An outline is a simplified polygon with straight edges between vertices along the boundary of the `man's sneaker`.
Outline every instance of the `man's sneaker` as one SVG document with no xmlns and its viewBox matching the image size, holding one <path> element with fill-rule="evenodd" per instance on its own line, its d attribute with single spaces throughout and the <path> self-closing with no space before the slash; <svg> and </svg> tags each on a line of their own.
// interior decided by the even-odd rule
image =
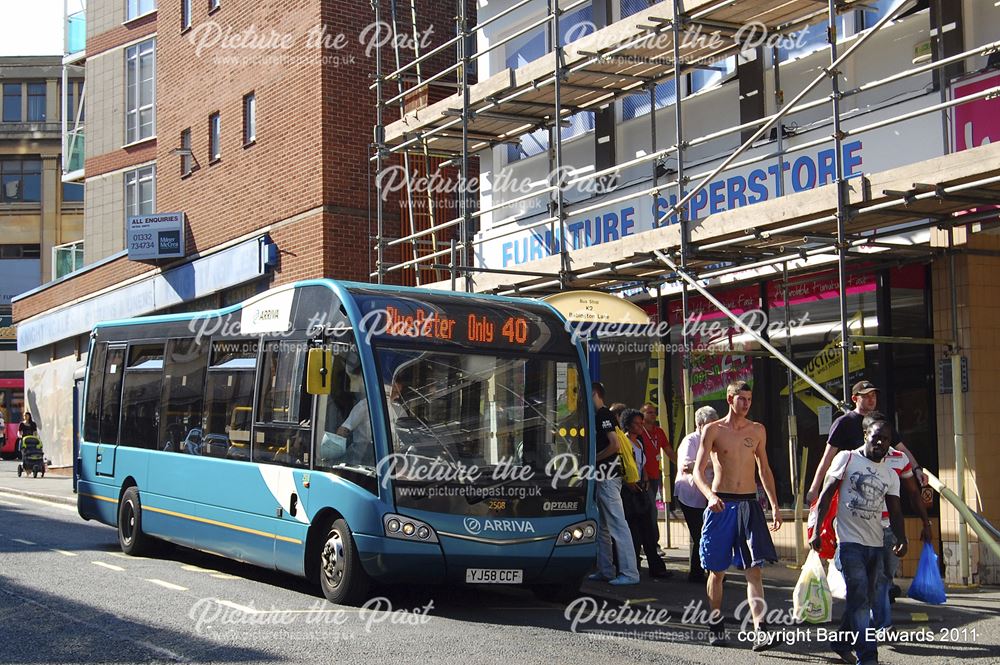
<svg viewBox="0 0 1000 665">
<path fill-rule="evenodd" d="M 609 580 L 609 584 L 616 586 L 620 586 L 635 585 L 639 584 L 640 580 L 631 578 L 624 575 L 619 575 L 613 579 Z"/>
<path fill-rule="evenodd" d="M 766 629 L 761 629 L 755 633 L 751 651 L 759 653 L 766 651 L 778 645 L 778 635 L 775 633 Z"/>
<path fill-rule="evenodd" d="M 723 623 L 717 624 L 709 627 L 709 633 L 708 642 L 710 646 L 723 647 L 728 645 L 725 629 Z"/>
<path fill-rule="evenodd" d="M 857 661 L 854 656 L 853 650 L 850 646 L 843 644 L 832 644 L 831 648 L 834 653 L 836 653 L 841 660 L 849 665 L 855 665 Z"/>
<path fill-rule="evenodd" d="M 603 575 L 595 572 L 587 576 L 587 580 L 594 581 L 608 582 L 611 579 Z"/>
</svg>

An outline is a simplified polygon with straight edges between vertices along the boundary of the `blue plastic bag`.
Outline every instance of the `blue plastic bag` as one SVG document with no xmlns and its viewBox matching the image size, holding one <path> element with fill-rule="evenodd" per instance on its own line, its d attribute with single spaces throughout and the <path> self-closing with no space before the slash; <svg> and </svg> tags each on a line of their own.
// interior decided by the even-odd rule
<svg viewBox="0 0 1000 665">
<path fill-rule="evenodd" d="M 946 602 L 945 589 L 938 564 L 938 558 L 931 544 L 924 542 L 922 551 L 915 577 L 908 590 L 908 597 L 930 604 L 942 604 Z"/>
</svg>

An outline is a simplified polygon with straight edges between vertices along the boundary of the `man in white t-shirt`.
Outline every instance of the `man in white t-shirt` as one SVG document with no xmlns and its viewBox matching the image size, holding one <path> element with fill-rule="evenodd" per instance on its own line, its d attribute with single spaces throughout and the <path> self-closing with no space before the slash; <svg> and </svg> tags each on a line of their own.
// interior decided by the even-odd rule
<svg viewBox="0 0 1000 665">
<path fill-rule="evenodd" d="M 845 663 L 864 665 L 878 664 L 876 643 L 869 629 L 871 625 L 871 605 L 884 575 L 882 552 L 884 539 L 881 519 L 884 506 L 888 509 L 891 527 L 897 542 L 892 551 L 898 558 L 906 555 L 907 543 L 899 495 L 899 476 L 884 460 L 892 438 L 891 427 L 882 414 L 874 412 L 865 417 L 863 424 L 865 445 L 857 450 L 840 452 L 834 458 L 825 478 L 825 483 L 819 498 L 818 524 L 822 524 L 830 508 L 835 491 L 840 488 L 835 526 L 839 547 L 839 566 L 847 585 L 847 603 L 838 634 L 841 638 L 830 646 Z M 810 545 L 817 551 L 822 547 L 818 529 Z M 852 654 L 852 648 L 857 654 L 857 661 Z"/>
</svg>

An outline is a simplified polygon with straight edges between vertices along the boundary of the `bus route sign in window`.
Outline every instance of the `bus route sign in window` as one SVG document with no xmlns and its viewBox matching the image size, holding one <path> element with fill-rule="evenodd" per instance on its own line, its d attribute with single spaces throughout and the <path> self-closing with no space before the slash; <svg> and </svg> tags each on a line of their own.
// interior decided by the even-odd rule
<svg viewBox="0 0 1000 665">
<path fill-rule="evenodd" d="M 424 294 L 417 298 L 409 298 L 369 291 L 360 290 L 355 293 L 361 308 L 362 318 L 359 331 L 381 341 L 440 344 L 471 348 L 490 348 L 563 354 L 576 354 L 568 336 L 562 333 L 563 322 L 552 311 L 541 305 L 516 308 L 500 301 L 489 300 L 462 302 L 455 298 L 442 298 Z"/>
</svg>

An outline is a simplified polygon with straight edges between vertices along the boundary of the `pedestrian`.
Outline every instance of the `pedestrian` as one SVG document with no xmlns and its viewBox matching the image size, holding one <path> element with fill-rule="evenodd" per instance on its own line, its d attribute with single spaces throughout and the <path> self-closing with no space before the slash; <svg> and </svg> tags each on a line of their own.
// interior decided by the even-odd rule
<svg viewBox="0 0 1000 665">
<path fill-rule="evenodd" d="M 883 569 L 872 607 L 872 626 L 877 629 L 886 629 L 892 626 L 890 591 L 898 568 L 899 558 L 892 553 L 897 540 L 891 526 L 888 507 L 884 505 L 882 514 L 883 544 L 881 557 Z M 931 524 L 912 467 L 906 455 L 890 446 L 883 461 L 898 475 L 900 483 L 920 517 L 922 525 L 921 540 L 925 542 L 932 542 Z"/>
<path fill-rule="evenodd" d="M 624 485 L 622 489 L 622 500 L 627 523 L 631 534 L 637 562 L 640 555 L 640 548 L 644 550 L 648 569 L 651 577 L 663 579 L 671 576 L 658 550 L 659 533 L 655 518 L 655 502 L 651 499 L 648 490 L 649 479 L 646 474 L 645 458 L 646 442 L 642 439 L 646 432 L 642 425 L 643 415 L 636 409 L 626 409 L 622 415 L 621 426 L 628 436 L 632 446 L 632 451 L 637 467 L 640 471 L 640 479 L 638 483 Z"/>
<path fill-rule="evenodd" d="M 884 461 L 892 439 L 891 427 L 882 414 L 873 411 L 863 419 L 864 445 L 857 450 L 837 452 L 825 478 L 818 505 L 819 525 L 829 512 L 834 492 L 840 488 L 835 529 L 839 547 L 838 568 L 842 571 L 847 587 L 846 605 L 837 634 L 840 638 L 830 644 L 831 648 L 846 664 L 872 665 L 878 663 L 876 637 L 868 630 L 871 625 L 871 605 L 884 572 L 882 555 L 884 540 L 881 518 L 884 507 L 888 509 L 890 524 L 896 538 L 893 552 L 898 558 L 906 555 L 907 543 L 899 494 L 899 477 Z M 821 547 L 821 539 L 817 529 L 810 544 L 818 552 Z"/>
<path fill-rule="evenodd" d="M 653 528 L 658 534 L 659 530 L 658 497 L 665 497 L 665 493 L 661 493 L 663 482 L 662 457 L 664 453 L 676 466 L 677 456 L 666 434 L 657 421 L 658 409 L 653 403 L 648 402 L 643 405 L 641 410 L 643 417 L 642 425 L 644 430 L 643 439 L 645 446 L 645 470 L 649 480 L 648 490 L 654 509 L 650 514 Z M 657 551 L 662 555 L 662 551 L 657 544 Z"/>
<path fill-rule="evenodd" d="M 37 425 L 33 420 L 31 413 L 25 410 L 22 421 L 18 426 L 17 454 L 20 454 L 21 443 L 26 436 L 32 436 L 37 435 Z"/>
<path fill-rule="evenodd" d="M 605 387 L 599 382 L 593 382 L 592 387 L 592 396 L 595 412 L 595 425 L 593 429 L 597 439 L 596 450 L 596 495 L 599 519 L 597 572 L 588 577 L 592 580 L 603 580 L 617 586 L 639 584 L 639 579 L 636 557 L 625 516 L 621 497 L 622 481 L 618 457 L 619 445 L 616 431 L 618 423 L 615 417 L 605 405 Z M 617 556 L 619 572 L 616 576 L 612 555 L 612 548 Z"/>
<path fill-rule="evenodd" d="M 851 398 L 856 407 L 835 419 L 830 428 L 826 447 L 806 496 L 806 502 L 811 505 L 818 496 L 833 457 L 839 452 L 853 450 L 863 445 L 863 435 L 862 422 L 864 417 L 876 410 L 879 390 L 871 381 L 863 380 L 853 384 Z M 917 481 L 922 487 L 925 483 L 921 469 L 913 455 L 902 441 L 898 433 L 893 432 L 892 447 L 905 454 L 910 461 Z"/>
<path fill-rule="evenodd" d="M 624 411 L 628 408 L 626 404 L 618 402 L 620 403 L 614 403 L 608 408 L 615 417 L 617 422 L 621 423 L 621 417 Z"/>
<path fill-rule="evenodd" d="M 762 632 L 765 609 L 761 568 L 765 562 L 777 562 L 778 557 L 768 530 L 767 522 L 756 495 L 755 470 L 759 468 L 760 474 L 773 514 L 770 531 L 779 530 L 782 521 L 776 495 L 773 475 L 769 466 L 766 451 L 766 434 L 764 426 L 747 418 L 752 401 L 752 388 L 744 381 L 735 381 L 727 387 L 728 415 L 706 425 L 694 467 L 695 481 L 707 501 L 701 537 L 700 555 L 703 568 L 708 571 L 707 593 L 713 616 L 709 641 L 713 646 L 723 646 L 726 642 L 721 610 L 725 572 L 732 564 L 743 571 L 747 582 L 747 596 L 757 638 L 753 645 L 753 651 L 762 651 L 773 646 L 773 640 Z M 714 477 L 710 485 L 703 469 L 710 458 L 713 464 Z"/>
<path fill-rule="evenodd" d="M 677 450 L 677 474 L 675 484 L 675 495 L 679 503 L 689 531 L 690 547 L 688 581 L 699 583 L 705 582 L 705 572 L 701 565 L 699 550 L 703 523 L 703 513 L 708 504 L 705 497 L 698 488 L 695 482 L 693 471 L 704 429 L 710 423 L 718 420 L 719 416 L 712 406 L 704 406 L 695 411 L 695 420 L 696 430 L 684 437 Z M 709 465 L 704 471 L 707 482 L 711 483 L 714 476 L 713 469 Z"/>
</svg>

